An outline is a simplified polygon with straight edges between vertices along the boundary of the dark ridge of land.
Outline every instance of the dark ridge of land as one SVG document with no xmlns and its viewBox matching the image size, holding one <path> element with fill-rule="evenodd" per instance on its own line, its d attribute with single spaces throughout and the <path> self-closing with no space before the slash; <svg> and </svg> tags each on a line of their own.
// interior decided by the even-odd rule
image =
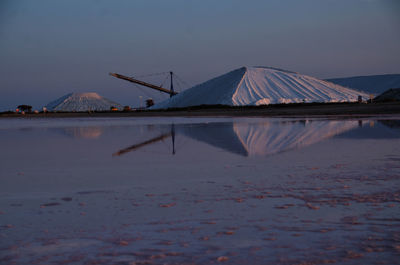
<svg viewBox="0 0 400 265">
<path fill-rule="evenodd" d="M 0 113 L 0 118 L 56 118 L 109 117 L 199 117 L 203 116 L 208 117 L 212 116 L 216 117 L 220 116 L 245 117 L 288 117 L 321 116 L 364 116 L 400 114 L 400 102 L 384 102 L 380 103 L 372 103 L 368 104 L 360 103 L 305 103 L 285 104 L 261 106 L 243 106 L 205 105 L 192 107 L 161 110 L 146 110 L 95 112 L 64 112 L 32 113 L 22 114 L 11 112 L 6 112 Z"/>
<path fill-rule="evenodd" d="M 392 88 L 400 87 L 400 74 L 386 74 L 382 75 L 358 76 L 339 78 L 334 78 L 325 80 L 342 86 L 343 86 L 362 91 L 374 94 L 380 94 L 389 89 Z"/>
<path fill-rule="evenodd" d="M 386 91 L 375 98 L 376 101 L 379 102 L 400 101 L 400 88 L 393 88 Z"/>
</svg>

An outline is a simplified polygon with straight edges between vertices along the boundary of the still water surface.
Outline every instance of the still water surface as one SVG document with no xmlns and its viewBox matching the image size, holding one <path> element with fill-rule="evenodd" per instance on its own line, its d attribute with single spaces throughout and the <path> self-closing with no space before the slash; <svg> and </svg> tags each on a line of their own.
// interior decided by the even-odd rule
<svg viewBox="0 0 400 265">
<path fill-rule="evenodd" d="M 399 264 L 400 256 L 400 117 L 395 117 L 359 119 L 291 119 L 229 118 L 43 119 L 32 120 L 0 119 L 0 264 L 217 264 L 222 262 L 233 264 Z"/>
</svg>

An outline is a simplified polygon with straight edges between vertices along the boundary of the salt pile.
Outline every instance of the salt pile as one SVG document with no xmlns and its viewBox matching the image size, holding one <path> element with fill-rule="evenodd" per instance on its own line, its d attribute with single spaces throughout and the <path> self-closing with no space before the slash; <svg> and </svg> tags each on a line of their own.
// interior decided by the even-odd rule
<svg viewBox="0 0 400 265">
<path fill-rule="evenodd" d="M 215 105 L 220 104 L 233 106 L 256 105 L 261 105 L 287 103 L 336 102 L 353 102 L 358 100 L 359 95 L 365 100 L 369 99 L 366 93 L 357 91 L 306 75 L 270 67 L 243 67 L 230 72 L 193 87 L 173 97 L 152 107 L 157 109 L 194 106 L 203 105 Z"/>
<path fill-rule="evenodd" d="M 71 93 L 64 96 L 46 105 L 46 108 L 51 111 L 64 111 L 68 112 L 81 111 L 108 111 L 111 107 L 115 107 L 118 109 L 122 109 L 122 106 L 119 104 L 103 97 L 96 93 L 92 92 L 90 93 Z"/>
</svg>

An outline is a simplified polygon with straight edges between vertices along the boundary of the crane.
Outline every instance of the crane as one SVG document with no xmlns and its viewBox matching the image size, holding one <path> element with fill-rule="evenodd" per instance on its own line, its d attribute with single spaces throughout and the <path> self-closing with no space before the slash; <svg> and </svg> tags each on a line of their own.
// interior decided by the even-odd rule
<svg viewBox="0 0 400 265">
<path fill-rule="evenodd" d="M 147 87 L 166 93 L 170 95 L 170 97 L 174 96 L 174 95 L 178 94 L 178 93 L 174 91 L 173 85 L 173 81 L 172 76 L 173 78 L 173 73 L 171 70 L 170 74 L 171 80 L 170 86 L 170 90 L 167 89 L 160 86 L 157 86 L 140 80 L 130 77 L 126 76 L 116 73 L 109 73 L 111 76 L 128 81 L 134 83 Z"/>
</svg>

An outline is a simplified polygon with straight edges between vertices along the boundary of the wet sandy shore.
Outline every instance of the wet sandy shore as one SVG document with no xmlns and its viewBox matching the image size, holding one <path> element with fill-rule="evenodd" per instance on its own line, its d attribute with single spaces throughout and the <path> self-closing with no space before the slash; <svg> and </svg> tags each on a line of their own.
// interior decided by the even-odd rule
<svg viewBox="0 0 400 265">
<path fill-rule="evenodd" d="M 333 164 L 326 167 L 299 168 L 298 173 L 280 176 L 278 180 L 258 179 L 252 176 L 235 178 L 230 181 L 208 177 L 199 181 L 194 185 L 178 184 L 175 190 L 166 191 L 159 187 L 141 186 L 123 189 L 88 190 L 51 196 L 9 198 L 2 205 L 2 218 L 5 222 L 0 229 L 3 243 L 0 252 L 1 264 L 118 264 L 122 265 L 147 264 L 276 264 L 284 265 L 295 264 L 399 264 L 400 248 L 399 211 L 400 191 L 396 187 L 399 183 L 399 169 L 396 162 L 399 157 L 385 160 L 385 167 L 376 170 L 385 169 L 385 173 L 373 175 L 359 174 L 347 164 Z M 233 165 L 225 170 L 230 176 L 238 165 Z"/>
<path fill-rule="evenodd" d="M 54 265 L 73 264 L 97 265 L 106 264 L 130 265 L 149 264 L 275 264 L 279 265 L 366 264 L 386 265 L 400 264 L 400 154 L 399 129 L 396 116 L 385 122 L 372 119 L 284 119 L 222 118 L 220 122 L 210 118 L 170 118 L 176 122 L 176 153 L 170 154 L 171 148 L 166 141 L 118 156 L 112 156 L 115 151 L 159 135 L 171 128 L 163 119 L 69 119 L 32 121 L 21 119 L 3 119 L 0 134 L 0 145 L 7 151 L 0 153 L 0 265 L 50 264 Z M 200 123 L 215 130 L 226 139 L 229 131 L 220 129 L 230 119 L 236 120 L 232 130 L 248 143 L 264 132 L 269 136 L 276 134 L 278 140 L 265 147 L 266 156 L 245 156 L 234 152 L 233 147 L 224 149 L 220 138 L 212 138 L 206 145 L 203 135 L 211 130 L 201 130 L 194 125 Z M 307 139 L 319 137 L 310 130 L 318 127 L 329 128 L 337 133 L 326 138 L 320 129 L 320 140 L 306 145 Z M 294 141 L 296 148 L 286 149 L 281 146 Z M 255 148 L 267 141 L 256 141 Z M 244 138 L 245 132 L 254 132 Z M 327 126 L 338 123 L 344 126 Z M 281 151 L 269 153 L 275 148 Z M 284 133 L 286 129 L 295 133 Z"/>
</svg>

